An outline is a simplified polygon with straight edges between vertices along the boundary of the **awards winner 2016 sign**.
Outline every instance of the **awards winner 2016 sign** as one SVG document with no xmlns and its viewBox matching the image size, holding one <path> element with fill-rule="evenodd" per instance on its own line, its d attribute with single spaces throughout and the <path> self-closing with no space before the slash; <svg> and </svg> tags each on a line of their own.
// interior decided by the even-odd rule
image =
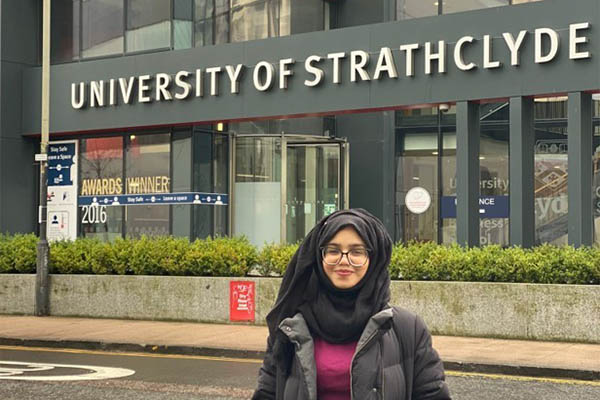
<svg viewBox="0 0 600 400">
<path fill-rule="evenodd" d="M 521 66 L 522 50 L 526 47 L 534 52 L 527 57 L 533 57 L 535 64 L 550 63 L 560 54 L 561 42 L 558 28 L 540 27 L 533 30 L 532 35 L 526 28 L 516 32 L 504 32 L 499 39 L 488 34 L 478 37 L 467 35 L 457 38 L 451 43 L 444 40 L 402 44 L 398 47 L 382 47 L 374 53 L 358 49 L 347 52 L 331 52 L 321 55 L 313 54 L 306 57 L 303 62 L 303 69 L 308 78 L 303 80 L 303 86 L 314 87 L 327 83 L 336 85 L 341 84 L 344 76 L 348 76 L 351 83 L 387 79 L 411 78 L 420 73 L 427 75 L 447 73 L 449 62 L 453 62 L 456 69 L 466 72 L 481 68 L 487 70 L 499 69 L 506 65 L 515 68 Z M 159 102 L 218 96 L 222 93 L 219 83 L 225 75 L 231 95 L 239 95 L 243 77 L 250 75 L 255 89 L 262 93 L 276 87 L 280 90 L 286 90 L 296 71 L 296 61 L 292 58 L 284 58 L 276 61 L 263 60 L 250 67 L 241 63 L 179 71 L 173 74 L 163 72 L 152 75 L 148 74 L 71 83 L 71 107 L 75 109 L 115 106 L 122 104 Z M 568 25 L 568 55 L 570 60 L 582 60 L 589 59 L 593 56 L 587 47 L 591 22 L 578 22 Z M 510 56 L 506 59 L 496 59 L 493 54 L 503 45 Z M 416 71 L 415 64 L 416 57 L 422 57 L 424 68 L 422 72 Z M 469 59 L 467 55 L 474 52 L 481 54 L 480 63 Z M 325 76 L 325 69 L 333 71 L 329 76 Z M 533 45 L 525 46 L 526 42 L 533 39 Z M 251 75 L 243 72 L 247 69 L 251 69 Z M 348 70 L 347 74 L 342 73 L 343 68 Z"/>
</svg>

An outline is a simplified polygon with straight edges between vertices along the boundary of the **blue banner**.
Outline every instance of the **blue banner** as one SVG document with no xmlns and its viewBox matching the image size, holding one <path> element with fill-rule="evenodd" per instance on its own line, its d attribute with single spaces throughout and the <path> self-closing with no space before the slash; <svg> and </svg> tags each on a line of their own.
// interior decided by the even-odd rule
<svg viewBox="0 0 600 400">
<path fill-rule="evenodd" d="M 185 192 L 183 193 L 164 193 L 142 194 L 110 195 L 86 196 L 78 196 L 78 206 L 99 205 L 113 206 L 132 205 L 146 205 L 151 204 L 158 205 L 181 204 L 228 205 L 228 194 L 195 192 Z"/>
<path fill-rule="evenodd" d="M 69 186 L 73 185 L 73 177 L 77 171 L 71 171 L 74 164 L 74 158 L 76 150 L 76 143 L 56 143 L 48 145 L 48 163 L 47 172 L 48 186 Z"/>
<path fill-rule="evenodd" d="M 480 218 L 509 218 L 509 196 L 480 196 L 478 209 Z M 442 196 L 441 213 L 442 218 L 456 218 L 456 196 Z"/>
</svg>

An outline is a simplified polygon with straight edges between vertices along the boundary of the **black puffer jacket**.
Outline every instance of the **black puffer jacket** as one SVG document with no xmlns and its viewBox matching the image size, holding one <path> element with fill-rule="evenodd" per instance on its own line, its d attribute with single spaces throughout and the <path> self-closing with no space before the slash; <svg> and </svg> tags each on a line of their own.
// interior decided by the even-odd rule
<svg viewBox="0 0 600 400">
<path fill-rule="evenodd" d="M 450 398 L 441 360 L 431 344 L 431 337 L 423 321 L 416 315 L 403 309 L 394 307 L 385 309 L 371 317 L 360 338 L 351 364 L 351 391 L 353 400 L 389 399 L 400 400 L 446 400 Z M 294 346 L 295 351 L 289 375 L 283 376 L 271 362 L 273 358 L 268 354 L 259 373 L 258 387 L 252 400 L 274 399 L 281 400 L 317 400 L 317 383 L 313 341 L 304 318 L 298 312 L 294 317 L 283 320 L 279 328 L 289 339 Z"/>
</svg>

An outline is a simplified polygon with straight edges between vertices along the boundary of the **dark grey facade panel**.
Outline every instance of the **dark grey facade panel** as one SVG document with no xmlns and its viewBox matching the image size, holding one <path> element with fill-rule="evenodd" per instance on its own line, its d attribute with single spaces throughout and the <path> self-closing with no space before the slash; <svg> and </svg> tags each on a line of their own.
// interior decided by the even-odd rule
<svg viewBox="0 0 600 400">
<path fill-rule="evenodd" d="M 23 117 L 22 112 L 22 105 L 39 99 L 24 98 L 22 88 L 23 71 L 39 64 L 40 46 L 40 2 L 35 0 L 24 0 L 20 1 L 0 1 L 0 181 L 0 232 L 30 232 L 35 231 L 37 216 L 36 212 L 37 196 L 37 170 L 33 159 L 37 144 L 32 140 L 21 139 Z M 39 121 L 39 113 L 34 118 Z M 32 118 L 29 114 L 26 118 Z"/>
<path fill-rule="evenodd" d="M 51 132 L 108 130 L 126 127 L 183 124 L 192 122 L 264 118 L 288 115 L 324 114 L 348 111 L 387 109 L 409 105 L 559 93 L 600 89 L 600 34 L 596 26 L 600 18 L 600 3 L 595 0 L 578 0 L 576 8 L 569 1 L 547 0 L 534 4 L 483 10 L 404 21 L 369 25 L 249 42 L 59 65 L 52 67 L 52 83 Z M 229 94 L 229 80 L 224 72 L 220 74 L 218 97 L 208 95 L 208 78 L 204 82 L 204 97 L 167 102 L 111 106 L 78 110 L 71 108 L 71 83 L 85 82 L 160 73 L 174 74 L 183 70 L 192 72 L 199 68 L 244 64 L 239 94 Z M 317 87 L 308 87 L 302 82 L 313 77 L 304 70 L 304 60 L 311 55 L 326 57 L 328 53 L 362 50 L 370 53 L 369 73 L 372 78 L 381 47 L 391 47 L 400 78 L 392 79 L 384 75 L 380 80 L 349 82 L 349 58 L 342 60 L 342 84 L 331 83 L 332 63 L 328 59 L 317 64 L 325 70 L 325 80 Z M 252 78 L 253 67 L 260 61 L 278 62 L 286 58 L 293 58 L 296 62 L 286 91 L 276 86 L 265 92 L 256 91 Z M 40 94 L 36 78 L 41 73 L 37 67 L 25 73 L 24 92 L 23 134 L 40 132 L 36 109 Z M 534 62 L 534 32 L 535 28 L 552 28 L 560 34 L 560 47 L 556 59 L 540 65 Z M 592 53 L 591 59 L 569 60 L 569 24 L 591 22 L 591 29 L 581 32 L 590 38 L 590 42 L 580 47 Z M 434 61 L 434 74 L 425 75 L 424 47 L 426 42 L 433 42 L 435 51 L 439 40 L 446 40 L 447 72 L 439 75 Z M 528 30 L 521 52 L 520 67 L 510 65 L 510 53 L 502 37 L 503 32 L 509 32 L 516 36 L 522 30 Z M 453 52 L 455 42 L 468 34 L 477 40 L 465 47 L 464 59 L 480 66 L 472 71 L 461 71 L 454 65 Z M 490 35 L 493 39 L 493 58 L 503 64 L 497 69 L 483 69 L 483 35 Z M 399 45 L 418 43 L 420 47 L 415 53 L 415 76 L 405 77 L 405 52 L 400 52 Z"/>
</svg>

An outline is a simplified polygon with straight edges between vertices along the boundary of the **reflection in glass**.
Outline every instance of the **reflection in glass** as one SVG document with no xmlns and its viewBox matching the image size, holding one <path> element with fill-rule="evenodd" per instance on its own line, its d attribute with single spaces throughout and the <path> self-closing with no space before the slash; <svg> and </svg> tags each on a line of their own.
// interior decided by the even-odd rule
<svg viewBox="0 0 600 400">
<path fill-rule="evenodd" d="M 175 50 L 182 49 L 191 48 L 193 43 L 192 41 L 193 37 L 193 0 L 174 0 L 173 7 L 173 45 Z"/>
<path fill-rule="evenodd" d="M 125 180 L 125 193 L 130 194 L 142 194 L 165 193 L 171 192 L 170 171 L 170 134 L 154 134 L 152 135 L 130 135 L 127 140 Z M 161 236 L 170 234 L 169 219 L 169 205 L 152 205 L 125 206 L 125 234 L 129 237 L 139 237 L 143 235 L 152 236 Z"/>
<path fill-rule="evenodd" d="M 509 0 L 443 0 L 442 7 L 442 13 L 447 14 L 465 11 L 487 8 L 492 7 L 504 6 L 509 5 Z"/>
<path fill-rule="evenodd" d="M 437 15 L 438 13 L 438 6 L 437 1 L 409 0 L 397 0 L 396 5 L 397 9 L 396 20 L 402 20 Z"/>
<path fill-rule="evenodd" d="M 287 230 L 286 239 L 288 243 L 295 243 L 303 239 L 321 218 L 339 209 L 340 161 L 340 146 L 336 144 L 328 145 L 289 144 L 287 150 L 287 177 L 286 226 Z"/>
<path fill-rule="evenodd" d="M 171 5 L 169 1 L 159 0 L 127 0 L 127 30 L 126 34 L 127 52 L 133 52 L 153 49 L 170 47 L 171 21 L 170 23 Z"/>
<path fill-rule="evenodd" d="M 600 128 L 598 119 L 595 117 L 594 124 L 593 149 L 593 198 L 594 220 L 594 238 L 596 245 L 600 245 Z M 594 101 L 594 105 L 595 109 L 600 109 L 600 101 Z"/>
<path fill-rule="evenodd" d="M 52 62 L 68 62 L 79 58 L 79 48 L 80 42 L 79 38 L 80 0 L 54 0 L 51 4 L 51 52 Z"/>
<path fill-rule="evenodd" d="M 124 15 L 123 4 L 123 0 L 88 0 L 83 2 L 82 7 L 82 19 L 81 23 L 82 35 L 82 58 L 92 57 L 123 53 L 124 43 L 124 26 L 123 21 Z"/>
<path fill-rule="evenodd" d="M 279 27 L 278 23 L 279 17 L 279 2 L 276 0 L 231 0 L 231 42 L 239 42 L 279 36 Z"/>
<path fill-rule="evenodd" d="M 123 137 L 114 137 L 81 139 L 80 144 L 79 154 L 80 160 L 79 196 L 105 195 L 118 195 L 123 194 Z M 80 220 L 80 227 L 79 232 L 82 237 L 96 238 L 105 241 L 111 241 L 122 236 L 122 229 L 123 207 L 99 205 L 97 211 L 105 214 L 106 218 L 89 218 L 89 206 L 79 208 Z"/>
<path fill-rule="evenodd" d="M 566 98 L 546 98 L 535 100 L 535 165 L 534 169 L 535 183 L 535 216 L 536 226 L 535 239 L 536 243 L 566 244 L 568 240 L 568 149 L 567 126 L 567 111 L 568 103 Z"/>
</svg>

